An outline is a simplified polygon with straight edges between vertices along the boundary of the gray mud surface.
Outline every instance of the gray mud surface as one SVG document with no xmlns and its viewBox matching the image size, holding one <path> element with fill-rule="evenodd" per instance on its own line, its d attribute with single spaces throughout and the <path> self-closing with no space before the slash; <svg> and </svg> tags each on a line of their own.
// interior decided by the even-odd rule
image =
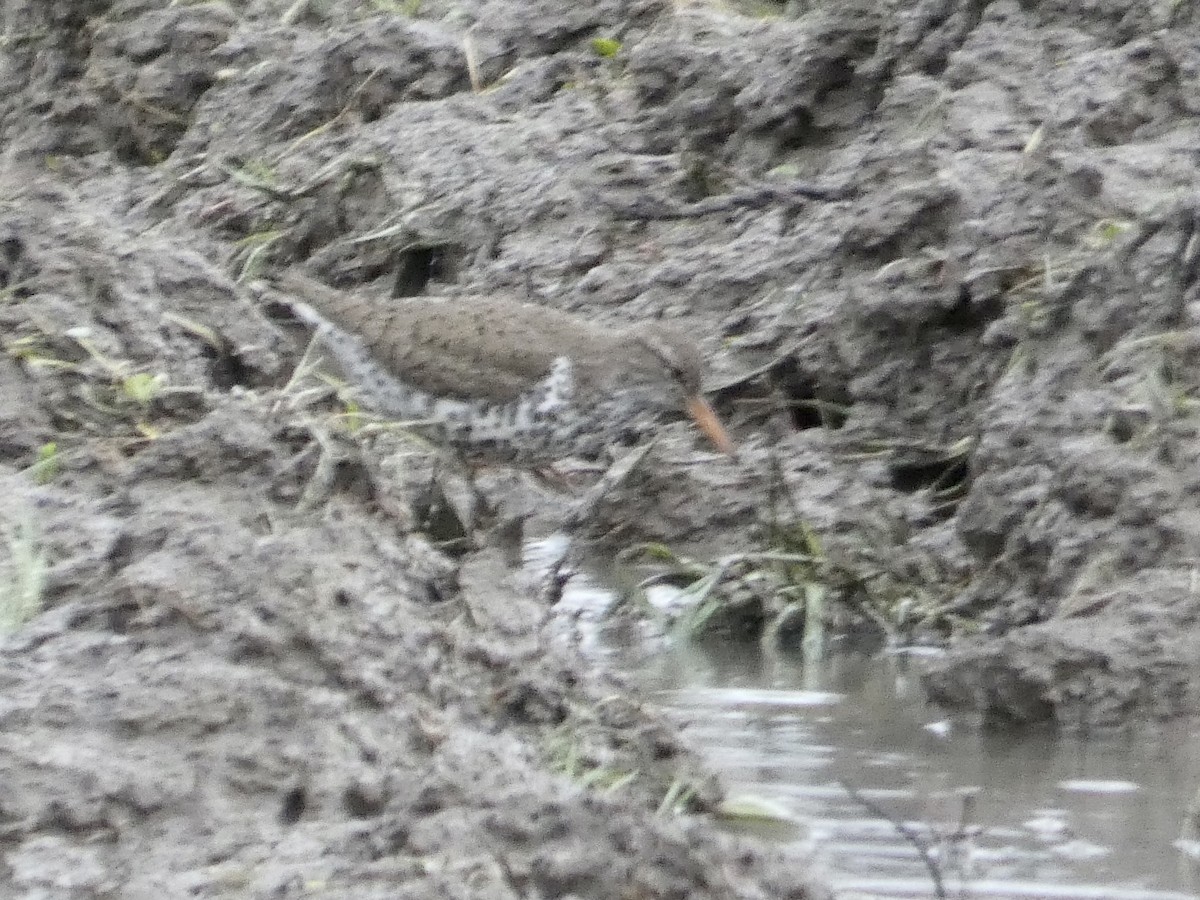
<svg viewBox="0 0 1200 900">
<path fill-rule="evenodd" d="M 1200 604 L 1200 346 L 1196 193 L 1200 140 L 1200 7 L 1171 0 L 904 0 L 743 6 L 634 0 L 588 2 L 5 0 L 0 1 L 0 485 L 9 592 L 43 559 L 42 611 L 0 644 L 0 894 L 4 897 L 815 897 L 807 866 L 724 838 L 707 817 L 721 793 L 654 707 L 547 630 L 550 586 L 508 564 L 498 543 L 443 544 L 455 480 L 408 438 L 364 427 L 311 378 L 295 378 L 305 342 L 253 285 L 258 276 L 298 264 L 336 284 L 386 294 L 502 292 L 610 320 L 685 317 L 710 353 L 714 398 L 743 448 L 736 463 L 707 452 L 683 424 L 670 424 L 643 466 L 595 511 L 587 531 L 611 549 L 644 539 L 748 548 L 764 521 L 770 472 L 781 473 L 799 516 L 830 543 L 860 548 L 938 596 L 950 654 L 925 677 L 931 697 L 990 721 L 1095 725 L 1195 713 Z M 479 477 L 491 506 L 552 521 L 563 504 L 508 472 Z"/>
</svg>

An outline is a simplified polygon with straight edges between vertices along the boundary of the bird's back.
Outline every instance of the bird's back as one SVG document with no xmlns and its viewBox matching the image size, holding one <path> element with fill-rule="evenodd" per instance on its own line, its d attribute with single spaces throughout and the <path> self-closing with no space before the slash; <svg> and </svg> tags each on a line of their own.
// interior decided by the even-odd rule
<svg viewBox="0 0 1200 900">
<path fill-rule="evenodd" d="M 498 298 L 474 297 L 447 299 L 402 299 L 390 301 L 338 291 L 297 273 L 281 274 L 277 283 L 284 294 L 307 305 L 330 324 L 358 336 L 378 362 L 398 378 L 427 393 L 439 396 L 503 403 L 512 402 L 549 374 L 557 357 L 601 358 L 619 349 L 619 333 L 552 308 Z"/>
</svg>

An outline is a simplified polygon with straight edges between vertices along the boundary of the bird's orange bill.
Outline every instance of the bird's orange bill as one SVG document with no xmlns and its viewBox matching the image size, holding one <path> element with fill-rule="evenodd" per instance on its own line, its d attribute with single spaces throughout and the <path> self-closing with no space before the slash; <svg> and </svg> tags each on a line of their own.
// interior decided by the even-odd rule
<svg viewBox="0 0 1200 900">
<path fill-rule="evenodd" d="M 697 395 L 687 401 L 687 411 L 700 429 L 721 452 L 731 456 L 735 455 L 735 446 L 729 435 L 719 420 L 714 410 L 704 397 Z"/>
</svg>

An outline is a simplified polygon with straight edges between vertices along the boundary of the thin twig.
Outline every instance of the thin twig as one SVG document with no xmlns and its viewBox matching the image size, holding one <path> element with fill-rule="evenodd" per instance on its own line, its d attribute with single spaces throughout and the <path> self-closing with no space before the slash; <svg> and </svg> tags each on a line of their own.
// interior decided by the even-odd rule
<svg viewBox="0 0 1200 900">
<path fill-rule="evenodd" d="M 864 796 L 844 779 L 839 779 L 839 783 L 851 798 L 873 814 L 890 823 L 899 834 L 916 848 L 930 874 L 934 887 L 936 900 L 946 900 L 947 896 L 942 873 L 929 843 L 916 831 L 897 819 L 890 813 Z"/>
</svg>

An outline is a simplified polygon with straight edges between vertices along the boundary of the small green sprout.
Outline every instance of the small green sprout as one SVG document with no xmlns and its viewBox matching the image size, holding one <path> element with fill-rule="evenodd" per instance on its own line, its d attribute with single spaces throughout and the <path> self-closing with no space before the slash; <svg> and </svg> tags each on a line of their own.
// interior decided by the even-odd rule
<svg viewBox="0 0 1200 900">
<path fill-rule="evenodd" d="M 133 402 L 144 407 L 149 405 L 153 399 L 157 396 L 166 380 L 162 374 L 152 375 L 145 373 L 138 373 L 125 377 L 122 381 L 122 392 Z"/>
<path fill-rule="evenodd" d="M 61 456 L 58 451 L 56 442 L 48 442 L 38 449 L 36 461 L 27 470 L 38 485 L 46 485 L 57 476 L 61 469 Z"/>
<path fill-rule="evenodd" d="M 603 58 L 610 59 L 616 56 L 621 49 L 622 45 L 620 41 L 612 38 L 596 38 L 591 41 L 591 46 L 594 53 Z"/>
</svg>

